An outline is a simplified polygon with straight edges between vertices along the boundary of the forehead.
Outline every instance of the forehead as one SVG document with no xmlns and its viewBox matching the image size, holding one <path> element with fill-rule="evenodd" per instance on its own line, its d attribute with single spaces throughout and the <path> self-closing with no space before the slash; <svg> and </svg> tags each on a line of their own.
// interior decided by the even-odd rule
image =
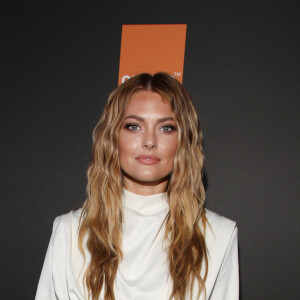
<svg viewBox="0 0 300 300">
<path fill-rule="evenodd" d="M 173 113 L 170 105 L 168 101 L 163 99 L 162 98 L 159 93 L 151 91 L 145 90 L 139 90 L 132 95 L 129 101 L 126 111 L 126 115 L 134 114 L 137 115 L 141 114 L 146 115 L 152 115 L 167 116 L 171 116 Z"/>
</svg>

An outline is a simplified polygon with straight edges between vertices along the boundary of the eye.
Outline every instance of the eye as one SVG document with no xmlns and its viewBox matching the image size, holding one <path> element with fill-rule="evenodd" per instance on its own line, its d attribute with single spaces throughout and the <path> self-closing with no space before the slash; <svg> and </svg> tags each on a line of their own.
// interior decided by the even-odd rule
<svg viewBox="0 0 300 300">
<path fill-rule="evenodd" d="M 161 128 L 162 131 L 168 133 L 172 133 L 170 132 L 176 131 L 176 127 L 172 125 L 163 125 Z"/>
<path fill-rule="evenodd" d="M 125 124 L 124 128 L 129 130 L 131 131 L 135 131 L 139 129 L 140 128 L 138 124 L 130 123 L 126 123 L 128 124 Z"/>
</svg>

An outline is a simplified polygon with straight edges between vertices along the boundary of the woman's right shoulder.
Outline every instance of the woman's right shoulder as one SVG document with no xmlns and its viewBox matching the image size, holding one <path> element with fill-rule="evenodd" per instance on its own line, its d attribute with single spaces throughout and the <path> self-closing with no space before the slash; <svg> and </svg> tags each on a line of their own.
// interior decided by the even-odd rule
<svg viewBox="0 0 300 300">
<path fill-rule="evenodd" d="M 53 231 L 54 233 L 58 231 L 64 231 L 64 233 L 68 233 L 76 229 L 77 231 L 79 224 L 80 218 L 82 210 L 82 208 L 78 208 L 80 209 L 73 210 L 65 214 L 59 215 L 61 216 L 56 217 L 53 223 Z"/>
<path fill-rule="evenodd" d="M 77 209 L 56 217 L 53 224 L 53 229 L 44 263 L 43 269 L 41 275 L 37 292 L 35 299 L 69 299 L 70 288 L 72 291 L 76 290 L 76 295 L 80 293 L 76 285 L 73 284 L 77 279 L 84 264 L 84 259 L 78 247 L 78 228 L 82 209 Z M 84 289 L 82 289 L 83 293 L 84 295 Z"/>
</svg>

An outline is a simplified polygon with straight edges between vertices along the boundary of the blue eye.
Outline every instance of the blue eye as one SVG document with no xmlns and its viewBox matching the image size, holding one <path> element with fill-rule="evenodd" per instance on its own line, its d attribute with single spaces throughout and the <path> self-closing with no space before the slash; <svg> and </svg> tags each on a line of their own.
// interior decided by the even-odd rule
<svg viewBox="0 0 300 300">
<path fill-rule="evenodd" d="M 161 130 L 164 132 L 168 133 L 176 130 L 175 126 L 169 125 L 166 125 L 162 126 Z"/>
<path fill-rule="evenodd" d="M 131 131 L 135 131 L 139 129 L 139 125 L 130 123 L 129 123 L 127 124 L 126 124 L 124 128 L 130 130 Z"/>
</svg>

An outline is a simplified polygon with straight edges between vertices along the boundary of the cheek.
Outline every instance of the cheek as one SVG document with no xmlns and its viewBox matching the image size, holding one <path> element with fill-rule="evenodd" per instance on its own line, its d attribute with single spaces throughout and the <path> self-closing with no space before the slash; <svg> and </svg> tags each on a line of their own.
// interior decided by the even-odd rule
<svg viewBox="0 0 300 300">
<path fill-rule="evenodd" d="M 174 171 L 175 163 L 175 157 L 176 155 L 178 142 L 176 138 L 176 142 L 175 140 L 173 144 L 172 142 L 171 152 L 170 156 L 172 157 L 170 162 L 171 166 L 172 173 Z"/>
<path fill-rule="evenodd" d="M 134 154 L 136 146 L 136 143 L 134 139 L 132 139 L 130 135 L 122 135 L 119 137 L 119 141 L 118 145 L 119 149 L 119 153 L 120 159 L 127 159 L 130 154 Z"/>
<path fill-rule="evenodd" d="M 124 154 L 126 151 L 126 143 L 124 143 L 124 139 L 120 136 L 118 141 L 118 145 L 119 155 L 120 163 L 122 163 L 122 161 Z"/>
<path fill-rule="evenodd" d="M 174 159 L 177 151 L 177 139 L 176 142 L 171 146 L 173 146 L 171 150 L 172 156 L 172 163 L 174 163 Z"/>
<path fill-rule="evenodd" d="M 126 157 L 128 152 L 128 145 L 124 139 L 120 138 L 119 141 L 119 155 L 121 160 L 125 158 L 123 157 Z"/>
<path fill-rule="evenodd" d="M 164 155 L 169 158 L 173 162 L 177 149 L 177 137 L 172 139 L 171 139 L 164 143 Z"/>
</svg>

